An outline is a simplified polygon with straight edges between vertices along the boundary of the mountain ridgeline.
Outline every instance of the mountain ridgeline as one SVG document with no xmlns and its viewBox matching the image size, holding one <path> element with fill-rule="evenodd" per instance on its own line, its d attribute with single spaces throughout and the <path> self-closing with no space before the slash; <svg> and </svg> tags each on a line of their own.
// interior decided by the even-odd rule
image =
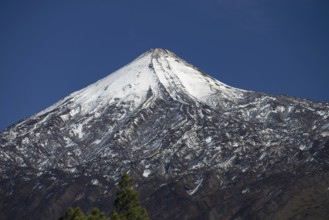
<svg viewBox="0 0 329 220">
<path fill-rule="evenodd" d="M 231 87 L 211 77 L 169 51 L 161 49 L 151 49 L 117 71 L 89 86 L 68 96 L 46 109 L 9 127 L 0 134 L 0 219 L 56 219 L 64 213 L 67 207 L 80 207 L 87 213 L 95 206 L 102 210 L 111 210 L 119 178 L 122 173 L 127 172 L 136 180 L 135 187 L 138 191 L 143 205 L 153 219 L 329 219 L 329 104 L 286 96 L 273 96 Z"/>
</svg>

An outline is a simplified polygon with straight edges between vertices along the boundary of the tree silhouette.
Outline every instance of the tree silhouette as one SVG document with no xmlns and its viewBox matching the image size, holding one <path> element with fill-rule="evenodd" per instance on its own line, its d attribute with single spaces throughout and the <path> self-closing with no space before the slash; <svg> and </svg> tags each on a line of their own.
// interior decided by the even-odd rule
<svg viewBox="0 0 329 220">
<path fill-rule="evenodd" d="M 66 212 L 66 214 L 62 217 L 59 218 L 59 220 L 86 220 L 86 218 L 82 210 L 79 208 L 78 207 L 76 208 L 69 207 Z"/>
<path fill-rule="evenodd" d="M 145 208 L 142 207 L 140 201 L 138 197 L 138 193 L 133 188 L 133 181 L 131 177 L 126 173 L 124 173 L 119 183 L 119 189 L 116 195 L 116 198 L 114 203 L 115 207 L 115 210 L 112 215 L 112 220 L 150 220 L 149 216 Z"/>
<path fill-rule="evenodd" d="M 94 208 L 91 212 L 86 219 L 89 220 L 110 220 L 110 219 L 104 212 L 100 212 L 98 208 Z"/>
</svg>

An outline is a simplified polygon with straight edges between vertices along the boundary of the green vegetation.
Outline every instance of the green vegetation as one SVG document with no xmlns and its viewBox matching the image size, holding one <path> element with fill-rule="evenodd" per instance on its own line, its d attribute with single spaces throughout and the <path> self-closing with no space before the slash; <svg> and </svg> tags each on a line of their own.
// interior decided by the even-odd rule
<svg viewBox="0 0 329 220">
<path fill-rule="evenodd" d="M 116 195 L 115 204 L 114 202 L 115 207 L 115 211 L 113 213 L 112 218 L 116 220 L 148 220 L 150 219 L 146 210 L 146 209 L 142 208 L 141 204 L 138 198 L 138 193 L 132 188 L 133 182 L 133 181 L 129 176 L 129 175 L 125 173 L 122 177 L 120 182 L 119 183 L 119 190 Z"/>
<path fill-rule="evenodd" d="M 114 203 L 115 209 L 112 214 L 111 219 L 112 220 L 150 220 L 149 216 L 146 210 L 142 207 L 140 202 L 138 198 L 138 193 L 133 188 L 133 181 L 131 177 L 126 173 L 121 176 L 122 177 L 119 183 L 119 189 L 116 195 L 115 201 Z M 73 208 L 69 207 L 67 210 L 65 215 L 59 218 L 59 220 L 110 220 L 110 218 L 104 212 L 100 212 L 98 208 L 94 208 L 87 217 L 80 208 Z"/>
<path fill-rule="evenodd" d="M 84 220 L 86 219 L 84 214 L 80 208 L 74 208 L 74 209 L 70 207 L 70 208 L 67 209 L 65 216 L 59 218 L 59 220 Z"/>
<path fill-rule="evenodd" d="M 88 216 L 86 216 L 80 208 L 74 208 L 74 209 L 70 207 L 71 208 L 68 208 L 66 213 L 65 216 L 59 218 L 59 220 L 110 220 L 110 219 L 104 212 L 100 212 L 98 208 L 94 208 Z"/>
</svg>

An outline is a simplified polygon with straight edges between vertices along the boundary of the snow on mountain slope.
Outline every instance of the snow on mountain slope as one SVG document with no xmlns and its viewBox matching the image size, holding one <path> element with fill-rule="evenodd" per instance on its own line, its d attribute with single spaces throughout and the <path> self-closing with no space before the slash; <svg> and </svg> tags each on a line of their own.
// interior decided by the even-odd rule
<svg viewBox="0 0 329 220">
<path fill-rule="evenodd" d="M 129 64 L 91 85 L 79 91 L 73 93 L 59 102 L 44 111 L 37 114 L 40 115 L 50 111 L 56 108 L 62 104 L 67 100 L 71 101 L 72 105 L 80 105 L 81 109 L 80 114 L 85 114 L 118 101 L 123 102 L 133 102 L 132 108 L 138 107 L 145 99 L 147 94 L 150 89 L 156 91 L 158 82 L 155 74 L 149 67 L 151 60 L 151 53 L 147 52 L 136 59 Z"/>
<path fill-rule="evenodd" d="M 79 114 L 84 115 L 115 102 L 131 102 L 131 110 L 136 109 L 146 100 L 147 96 L 150 91 L 155 95 L 159 95 L 161 85 L 166 90 L 173 99 L 180 100 L 178 92 L 194 98 L 198 102 L 203 102 L 207 103 L 207 99 L 213 95 L 221 92 L 222 98 L 231 99 L 241 98 L 243 95 L 243 90 L 237 89 L 224 84 L 203 73 L 191 65 L 179 58 L 173 53 L 169 51 L 161 49 L 151 49 L 127 65 L 95 83 L 79 91 L 73 93 L 59 102 L 35 115 L 37 116 L 53 110 L 68 100 L 75 106 L 79 105 Z"/>
<path fill-rule="evenodd" d="M 220 91 L 222 92 L 223 98 L 233 99 L 236 98 L 241 98 L 242 94 L 242 90 L 231 87 L 210 77 L 209 75 L 203 73 L 199 70 L 179 58 L 171 52 L 164 50 L 159 49 L 155 49 L 153 54 L 154 58 L 154 68 L 157 75 L 162 83 L 168 90 L 171 88 L 179 88 L 183 90 L 186 94 L 191 96 L 202 102 L 208 97 Z"/>
</svg>

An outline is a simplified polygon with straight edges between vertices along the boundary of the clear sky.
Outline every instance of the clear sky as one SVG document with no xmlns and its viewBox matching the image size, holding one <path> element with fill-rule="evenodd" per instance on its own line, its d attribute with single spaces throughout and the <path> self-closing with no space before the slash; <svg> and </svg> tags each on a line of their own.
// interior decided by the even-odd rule
<svg viewBox="0 0 329 220">
<path fill-rule="evenodd" d="M 329 0 L 323 0 L 27 0 L 0 0 L 0 130 L 22 119 L 40 111 L 73 92 L 82 88 L 106 76 L 129 62 L 150 48 L 164 48 L 172 51 L 181 57 L 224 83 L 240 88 L 274 94 L 285 94 L 320 101 L 329 102 Z"/>
</svg>

